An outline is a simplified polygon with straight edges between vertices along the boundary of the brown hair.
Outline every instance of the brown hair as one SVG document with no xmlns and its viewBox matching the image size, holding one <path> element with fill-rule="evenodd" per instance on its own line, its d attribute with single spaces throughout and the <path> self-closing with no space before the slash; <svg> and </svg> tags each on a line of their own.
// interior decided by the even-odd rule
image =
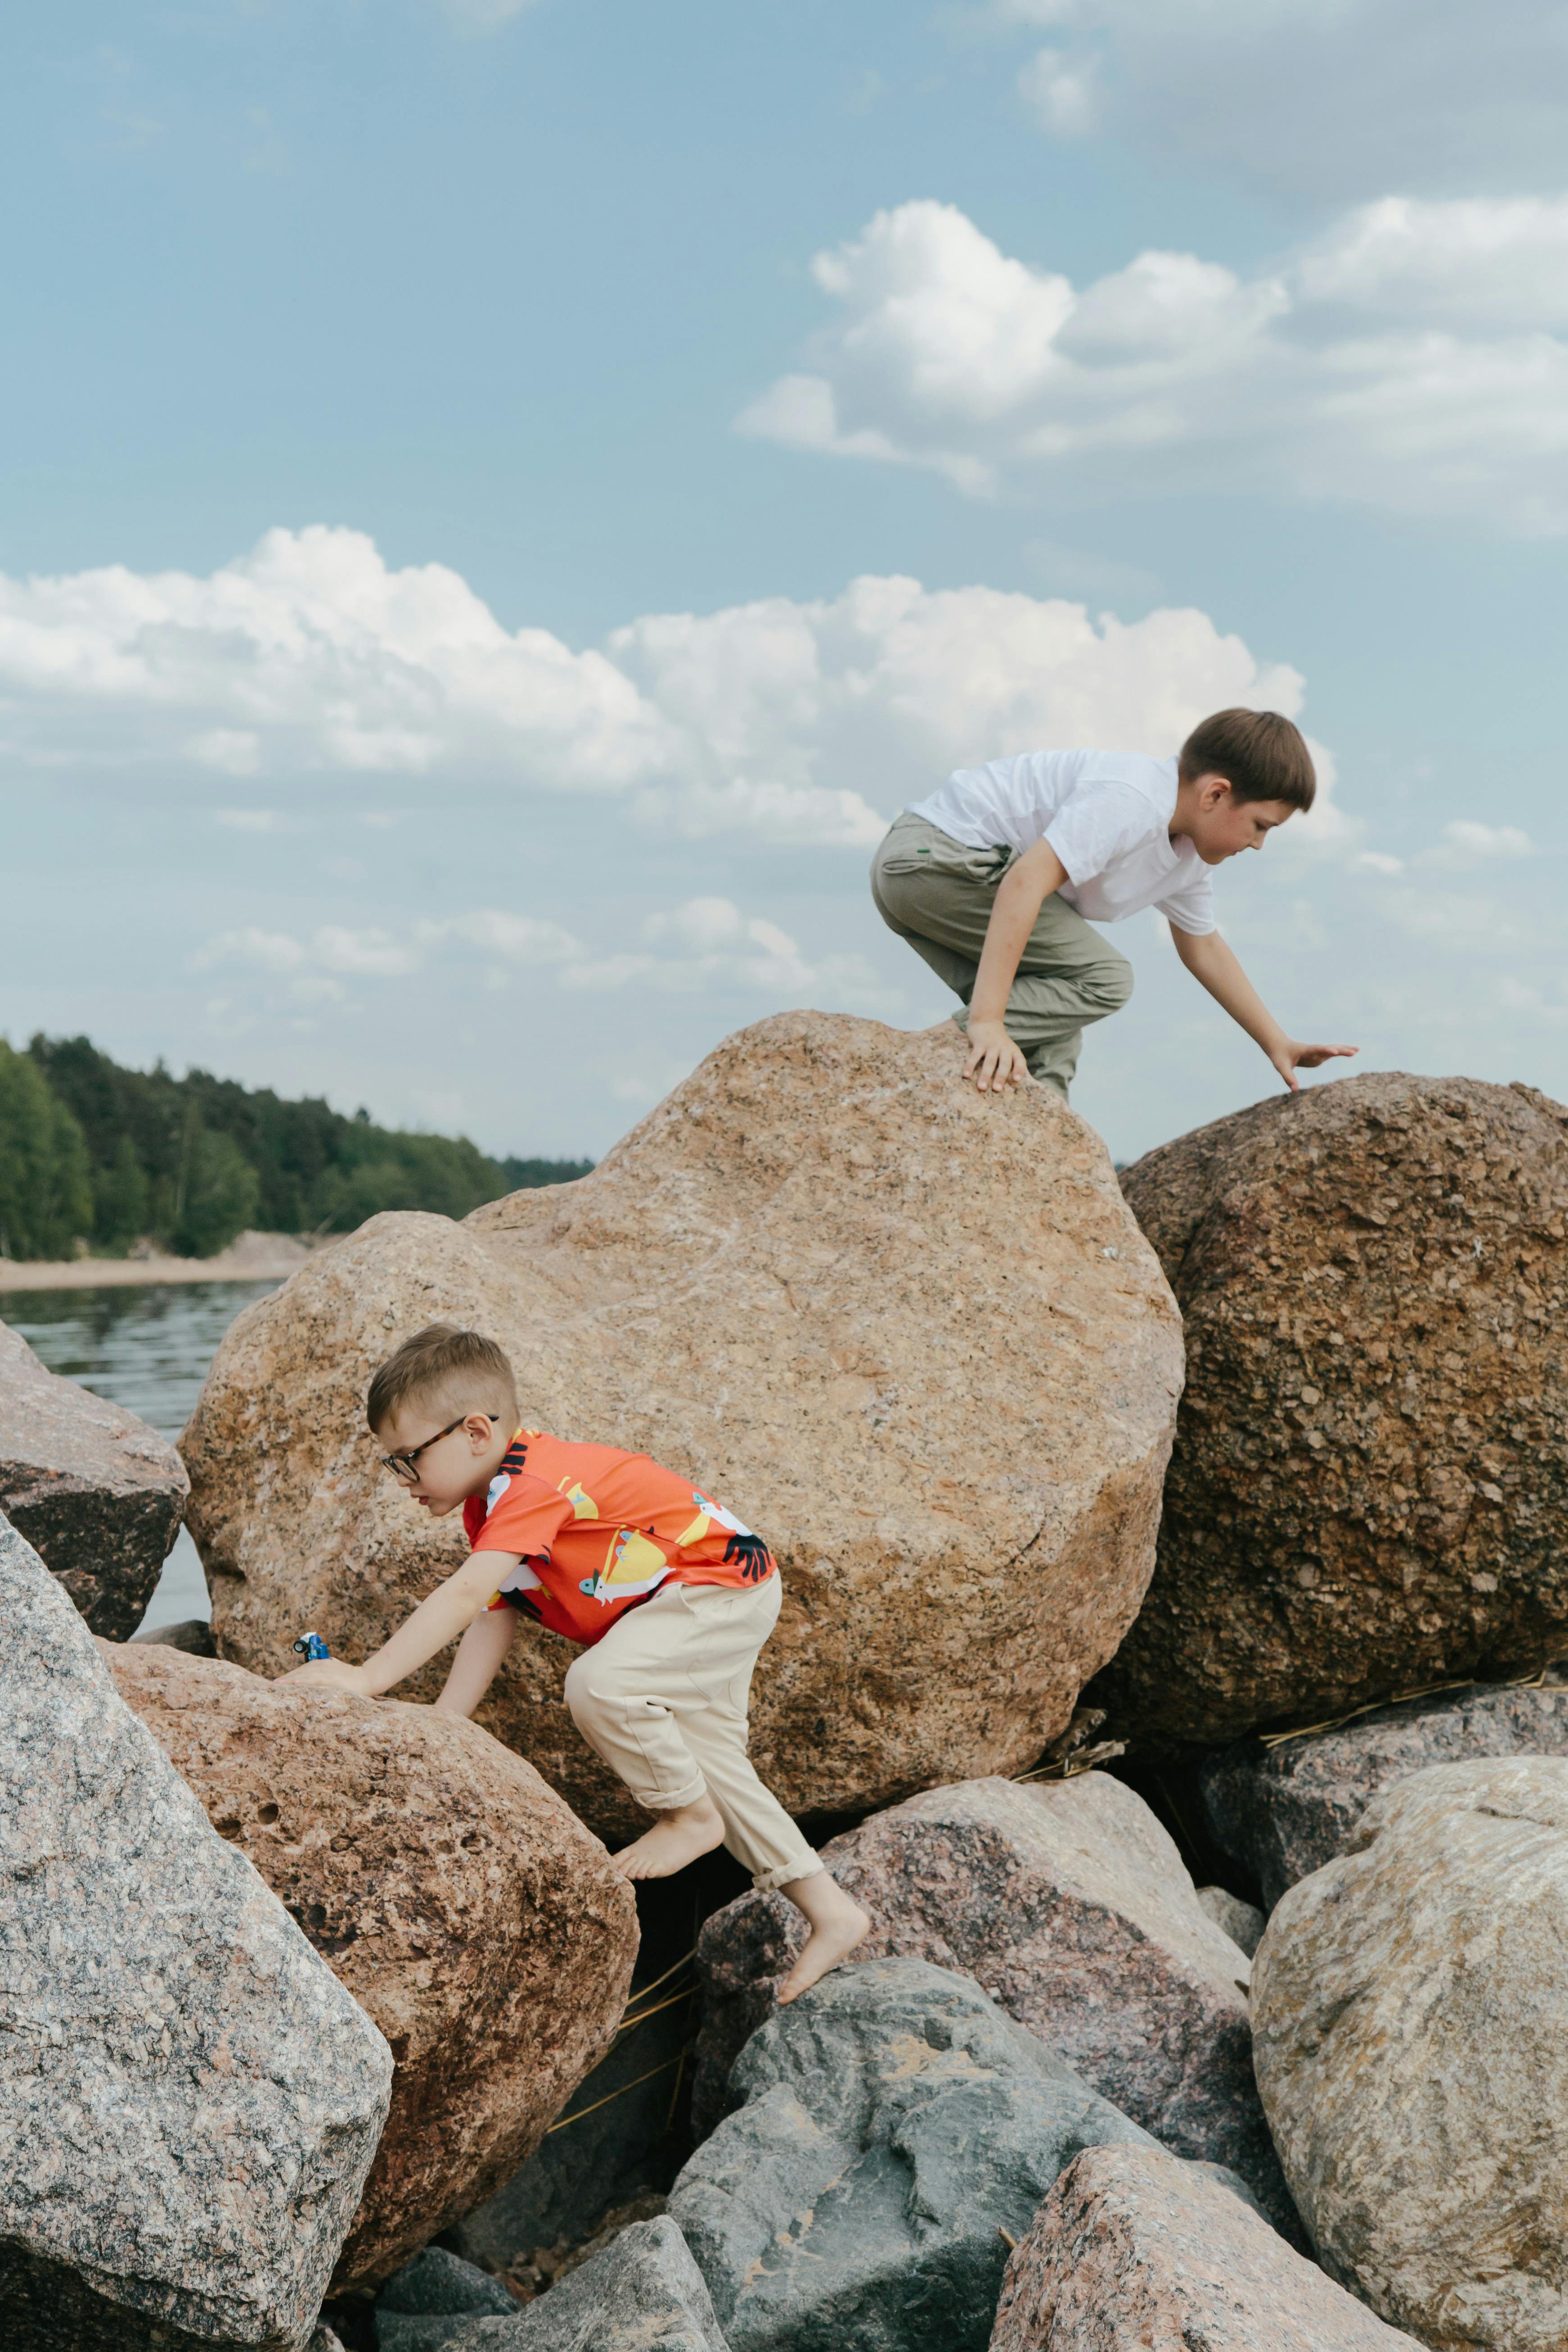
<svg viewBox="0 0 1568 2352">
<path fill-rule="evenodd" d="M 1279 713 L 1233 708 L 1213 714 L 1193 730 L 1178 755 L 1178 777 L 1183 783 L 1209 773 L 1227 780 L 1237 799 L 1243 801 L 1279 801 L 1298 811 L 1310 810 L 1316 793 L 1315 771 L 1305 740 L 1295 725 Z"/>
<path fill-rule="evenodd" d="M 494 1404 L 517 1412 L 515 1378 L 508 1357 L 493 1340 L 452 1323 L 435 1323 L 412 1335 L 374 1373 L 366 1397 L 366 1419 L 373 1433 L 380 1430 L 411 1398 L 428 1395 L 458 1409 L 469 1402 L 476 1410 Z"/>
</svg>

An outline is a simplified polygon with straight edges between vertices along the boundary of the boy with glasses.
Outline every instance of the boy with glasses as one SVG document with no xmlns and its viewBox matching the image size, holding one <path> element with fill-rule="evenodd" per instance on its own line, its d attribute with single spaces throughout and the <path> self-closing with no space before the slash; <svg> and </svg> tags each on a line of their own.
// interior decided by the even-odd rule
<svg viewBox="0 0 1568 2352">
<path fill-rule="evenodd" d="M 520 1426 L 512 1367 L 495 1342 L 453 1325 L 435 1324 L 408 1339 L 373 1376 L 365 1410 L 387 1469 L 433 1519 L 461 1508 L 471 1555 L 363 1665 L 330 1659 L 299 1667 L 283 1678 L 380 1696 L 457 1639 L 458 1651 L 437 1706 L 469 1717 L 492 1682 L 524 1612 L 583 1648 L 565 1676 L 565 1702 L 583 1738 L 619 1776 L 656 1825 L 613 1859 L 629 1880 L 670 1874 L 722 1842 L 751 1872 L 759 1889 L 782 1891 L 807 1918 L 809 1939 L 778 1995 L 788 2002 L 848 1954 L 868 1931 L 868 1917 L 837 1885 L 749 1761 L 746 1713 L 753 1662 L 780 1613 L 781 1580 L 767 1545 L 722 1506 L 647 1456 L 597 1444 L 570 1443 Z"/>
</svg>

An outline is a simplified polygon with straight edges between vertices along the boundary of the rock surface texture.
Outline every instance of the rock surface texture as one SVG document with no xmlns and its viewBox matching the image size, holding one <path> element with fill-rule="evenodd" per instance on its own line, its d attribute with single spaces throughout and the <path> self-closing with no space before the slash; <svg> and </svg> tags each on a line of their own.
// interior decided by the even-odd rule
<svg viewBox="0 0 1568 2352">
<path fill-rule="evenodd" d="M 0 1323 L 0 1508 L 54 1574 L 92 1631 L 116 1640 L 127 1638 L 140 1622 L 181 1525 L 189 1486 L 184 1465 L 174 1447 L 135 1415 L 50 1372 L 16 1332 Z"/>
<path fill-rule="evenodd" d="M 385 2116 L 393 2063 L 384 2040 L 244 1858 L 212 1832 L 202 1809 L 143 1727 L 121 1703 L 87 1630 L 33 1549 L 0 1518 L 0 2335 L 11 2352 L 188 2352 L 195 2346 L 291 2352 L 308 2339 Z"/>
<path fill-rule="evenodd" d="M 1091 1771 L 1064 1781 L 1020 1785 L 993 1778 L 931 1790 L 870 1819 L 823 1849 L 832 1874 L 872 1915 L 866 1956 L 917 1958 L 972 1975 L 1006 2011 L 1111 2104 L 1181 2155 L 1230 2166 L 1247 2182 L 1282 2229 L 1299 2230 L 1253 2083 L 1247 1997 L 1250 1962 L 1201 1906 L 1173 1843 L 1141 1798 L 1110 1775 Z M 792 1956 L 784 1898 L 752 1895 L 707 1922 L 698 1951 L 708 1991 L 704 2092 L 759 2020 L 758 1974 L 770 1995 Z M 750 1958 L 750 1983 L 736 1963 Z"/>
<path fill-rule="evenodd" d="M 776 2016 L 745 2047 L 733 2072 L 742 2104 L 700 2148 L 679 2178 L 668 2205 L 704 2274 L 732 2352 L 984 2352 L 1009 2242 L 1022 2237 L 1059 2170 L 1087 2145 L 1121 2141 L 1150 2147 L 1148 2137 L 994 2004 L 972 1979 L 915 1959 L 876 1960 L 836 1972 Z"/>
<path fill-rule="evenodd" d="M 1444 1694 L 1373 1711 L 1341 1727 L 1267 1748 L 1256 1740 L 1241 1741 L 1205 1760 L 1199 1775 L 1210 1830 L 1220 1847 L 1255 1877 L 1271 1908 L 1287 1888 L 1341 1853 L 1369 1803 L 1381 1790 L 1433 1764 L 1525 1753 L 1568 1755 L 1568 1687 L 1481 1688 Z"/>
<path fill-rule="evenodd" d="M 1157 1263 L 1124 1205 L 1102 1143 L 1048 1088 L 986 1101 L 959 1084 L 951 1026 L 921 1035 L 845 1016 L 784 1013 L 731 1037 L 584 1180 L 489 1204 L 458 1225 L 431 1215 L 380 1215 L 239 1318 L 220 1349 L 184 1444 L 221 1654 L 273 1674 L 306 1623 L 357 1659 L 463 1556 L 456 1520 L 431 1528 L 378 1469 L 361 1406 L 372 1369 L 405 1336 L 437 1317 L 479 1326 L 506 1346 L 517 1369 L 524 1420 L 562 1435 L 646 1450 L 690 1476 L 768 1538 L 784 1570 L 785 1609 L 752 1685 L 752 1748 L 759 1769 L 795 1812 L 860 1809 L 963 1774 L 1021 1769 L 1068 1723 L 1080 1682 L 1112 1654 L 1145 1591 L 1182 1370 L 1180 1321 Z M 594 1827 L 642 1827 L 619 1784 L 583 1747 L 559 1699 L 568 1645 L 525 1622 L 479 1719 L 531 1759 Z M 406 1695 L 433 1696 L 441 1660 Z"/>
<path fill-rule="evenodd" d="M 1287 1891 L 1270 1919 L 1254 1969 L 1258 2079 L 1285 2169 L 1324 2265 L 1387 2319 L 1442 2352 L 1562 2352 L 1568 2328 L 1568 1760 L 1527 1757 L 1432 1767 L 1383 1793 L 1363 1814 L 1348 1853 Z"/>
<path fill-rule="evenodd" d="M 1224 2189 L 1161 2150 L 1099 2147 L 1081 2154 L 1058 2181 L 1008 2263 L 989 2352 L 1395 2352 L 1413 2339 L 1389 2327 L 1285 2243 Z"/>
<path fill-rule="evenodd" d="M 447 2332 L 416 2339 L 383 2334 L 381 2352 L 730 2352 L 716 2318 L 708 2288 L 677 2225 L 662 2217 L 626 2227 L 606 2247 L 510 2317 L 484 2317 L 448 2321 Z"/>
<path fill-rule="evenodd" d="M 459 2334 L 462 2321 L 479 2315 L 517 2317 L 518 2301 L 500 2281 L 444 2249 L 430 2246 L 387 2280 L 376 2300 L 374 2322 L 378 2352 L 437 2352 Z"/>
<path fill-rule="evenodd" d="M 1233 1943 L 1250 1958 L 1255 1954 L 1266 1923 L 1264 1912 L 1216 1885 L 1196 1888 L 1196 1898 L 1200 1906 Z"/>
<path fill-rule="evenodd" d="M 215 1827 L 245 1853 L 388 2041 L 397 2063 L 386 2129 L 336 2270 L 336 2290 L 380 2279 L 522 2163 L 616 2032 L 638 1940 L 634 1899 L 598 1844 L 531 1768 L 468 1721 L 424 1707 L 266 1682 L 233 1665 L 150 1645 L 108 1651 L 115 1684 L 205 1806 Z"/>
<path fill-rule="evenodd" d="M 1171 1279 L 1185 1316 L 1189 1375 L 1165 1497 L 1157 1572 L 1137 1625 L 1092 1695 L 1119 1731 L 1211 1747 L 1268 1722 L 1306 1723 L 1392 1694 L 1469 1675 L 1491 1679 L 1531 1671 L 1568 1645 L 1568 1111 L 1531 1089 L 1384 1074 L 1341 1080 L 1260 1104 L 1151 1153 L 1124 1175 L 1125 1192 Z"/>
</svg>

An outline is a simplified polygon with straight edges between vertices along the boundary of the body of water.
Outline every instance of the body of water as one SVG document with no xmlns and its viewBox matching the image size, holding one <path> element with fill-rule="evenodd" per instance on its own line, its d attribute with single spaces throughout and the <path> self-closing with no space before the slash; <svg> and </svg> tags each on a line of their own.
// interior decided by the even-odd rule
<svg viewBox="0 0 1568 2352">
<path fill-rule="evenodd" d="M 31 1346 L 47 1368 L 135 1413 L 171 1440 L 177 1439 L 195 1405 L 217 1346 L 235 1317 L 247 1305 L 281 1286 L 277 1280 L 262 1280 L 13 1293 L 0 1303 L 4 1320 Z M 142 1622 L 146 1628 L 209 1616 L 209 1601 L 198 1554 L 188 1532 L 182 1528 Z"/>
</svg>

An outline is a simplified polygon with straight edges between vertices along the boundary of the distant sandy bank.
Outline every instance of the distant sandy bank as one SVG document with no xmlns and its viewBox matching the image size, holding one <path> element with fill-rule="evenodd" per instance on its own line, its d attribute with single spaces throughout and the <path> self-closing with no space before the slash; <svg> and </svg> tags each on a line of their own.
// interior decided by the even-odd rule
<svg viewBox="0 0 1568 2352">
<path fill-rule="evenodd" d="M 246 1232 L 222 1254 L 205 1260 L 154 1256 L 117 1259 L 79 1258 L 62 1262 L 19 1262 L 0 1258 L 0 1293 L 50 1289 L 178 1284 L 212 1281 L 287 1279 L 310 1255 L 310 1244 L 290 1235 Z"/>
</svg>

